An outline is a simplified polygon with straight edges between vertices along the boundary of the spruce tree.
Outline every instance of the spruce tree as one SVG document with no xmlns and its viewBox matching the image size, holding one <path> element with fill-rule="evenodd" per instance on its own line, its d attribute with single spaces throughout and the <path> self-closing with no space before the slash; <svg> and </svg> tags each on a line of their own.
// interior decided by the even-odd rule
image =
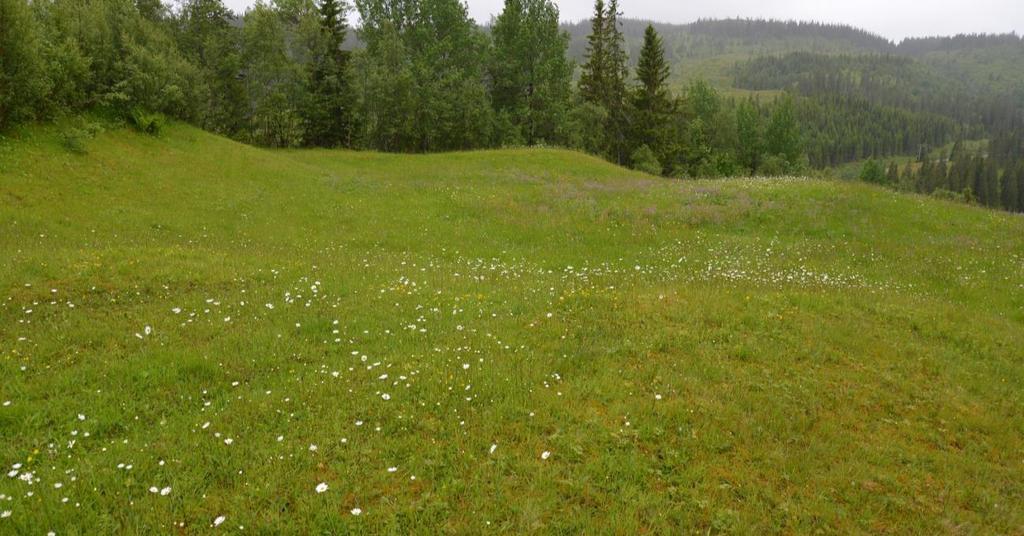
<svg viewBox="0 0 1024 536">
<path fill-rule="evenodd" d="M 1003 175 L 1001 183 L 1001 204 L 1002 208 L 1012 211 L 1018 210 L 1020 202 L 1019 179 L 1018 175 L 1020 172 L 1021 166 L 1008 166 Z"/>
<path fill-rule="evenodd" d="M 645 31 L 644 41 L 637 68 L 637 79 L 638 85 L 636 90 L 635 103 L 637 110 L 647 112 L 662 114 L 668 111 L 670 100 L 666 82 L 670 74 L 670 69 L 665 59 L 664 50 L 662 40 L 652 25 L 648 25 Z"/>
<path fill-rule="evenodd" d="M 353 95 L 351 89 L 349 67 L 350 52 L 342 49 L 347 33 L 347 4 L 342 0 L 321 0 L 319 7 L 320 25 L 320 38 L 316 44 L 310 75 L 311 96 L 310 105 L 305 115 L 307 126 L 307 144 L 330 147 L 351 145 Z"/>
<path fill-rule="evenodd" d="M 899 173 L 898 164 L 894 161 L 890 163 L 890 164 L 886 173 L 886 183 L 890 186 L 896 186 L 899 181 Z"/>
<path fill-rule="evenodd" d="M 981 187 L 984 191 L 979 193 L 979 197 L 983 205 L 990 206 L 998 206 L 1000 203 L 999 180 L 999 171 L 998 166 L 993 158 L 986 158 L 982 173 Z"/>
<path fill-rule="evenodd" d="M 985 204 L 985 199 L 984 174 L 985 170 L 984 159 L 982 156 L 975 156 L 972 160 L 971 179 L 970 183 L 973 194 L 980 203 Z"/>
<path fill-rule="evenodd" d="M 1017 194 L 1017 201 L 1015 211 L 1024 212 L 1024 161 L 1020 161 L 1016 167 L 1015 179 Z"/>
<path fill-rule="evenodd" d="M 346 13 L 347 7 L 342 0 L 321 0 L 319 7 L 322 28 L 327 35 L 329 43 L 328 51 L 340 51 L 347 33 L 347 20 Z"/>
<path fill-rule="evenodd" d="M 672 103 L 666 83 L 670 73 L 670 69 L 665 59 L 662 40 L 652 25 L 648 25 L 645 32 L 644 42 L 641 52 L 636 74 L 637 82 L 633 99 L 635 114 L 633 147 L 637 149 L 647 146 L 662 165 L 669 160 L 668 140 L 672 109 Z"/>
<path fill-rule="evenodd" d="M 607 84 L 607 72 L 608 60 L 606 46 L 606 8 L 603 0 L 595 0 L 594 13 L 591 23 L 591 32 L 588 36 L 584 62 L 579 82 L 579 90 L 582 97 L 585 101 L 600 105 L 604 104 L 604 90 Z"/>
<path fill-rule="evenodd" d="M 932 175 L 930 179 L 930 183 L 932 186 L 932 190 L 939 189 L 949 189 L 948 174 L 947 164 L 944 160 L 940 159 L 931 167 Z"/>
<path fill-rule="evenodd" d="M 971 159 L 963 149 L 961 143 L 957 142 L 951 154 L 952 161 L 949 169 L 948 182 L 950 189 L 957 192 L 961 192 L 972 184 L 970 179 L 972 171 Z"/>
<path fill-rule="evenodd" d="M 915 188 L 917 192 L 921 193 L 930 194 L 934 189 L 934 185 L 930 182 L 933 175 L 932 167 L 932 163 L 930 159 L 925 158 L 922 162 L 917 174 L 917 178 L 915 182 Z"/>
<path fill-rule="evenodd" d="M 628 54 L 625 47 L 625 39 L 620 29 L 619 16 L 623 13 L 619 12 L 618 0 L 611 0 L 608 5 L 607 22 L 605 28 L 607 39 L 607 49 L 609 64 L 608 96 L 610 104 L 621 104 L 625 100 L 627 92 L 626 87 L 626 81 L 628 77 Z"/>
<path fill-rule="evenodd" d="M 605 133 L 604 151 L 609 158 L 620 164 L 625 162 L 627 149 L 627 128 L 630 121 L 630 112 L 627 107 L 629 103 L 626 98 L 627 58 L 623 36 L 619 28 L 618 17 L 618 0 L 613 0 L 606 6 L 602 0 L 596 0 L 594 16 L 592 20 L 592 31 L 588 39 L 587 51 L 579 86 L 581 95 L 585 101 L 603 107 L 607 114 Z"/>
<path fill-rule="evenodd" d="M 897 188 L 902 191 L 914 191 L 915 177 L 913 163 L 907 163 L 902 174 Z"/>
<path fill-rule="evenodd" d="M 951 161 L 955 162 L 963 158 L 965 155 L 962 139 L 958 139 L 954 144 L 949 157 Z"/>
<path fill-rule="evenodd" d="M 628 77 L 628 54 L 625 48 L 625 40 L 619 26 L 619 15 L 618 0 L 611 0 L 608 6 L 606 30 L 607 34 L 607 49 L 609 61 L 608 98 L 606 107 L 609 111 L 611 142 L 611 154 L 614 160 L 621 164 L 626 162 L 628 147 L 628 131 L 632 115 L 627 95 L 626 81 Z"/>
</svg>

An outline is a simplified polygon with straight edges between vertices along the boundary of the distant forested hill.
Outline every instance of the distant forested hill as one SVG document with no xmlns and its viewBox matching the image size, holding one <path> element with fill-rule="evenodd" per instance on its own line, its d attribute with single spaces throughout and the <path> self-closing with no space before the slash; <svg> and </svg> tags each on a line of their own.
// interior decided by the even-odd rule
<svg viewBox="0 0 1024 536">
<path fill-rule="evenodd" d="M 666 56 L 673 64 L 673 75 L 677 82 L 695 78 L 699 74 L 718 75 L 704 78 L 728 78 L 727 71 L 735 61 L 796 52 L 812 52 L 822 54 L 888 54 L 908 57 L 929 65 L 942 74 L 971 79 L 999 89 L 1019 88 L 1024 82 L 1024 39 L 1014 34 L 992 35 L 961 35 L 948 37 L 909 38 L 897 44 L 883 37 L 847 25 L 807 22 L 743 19 L 703 20 L 688 24 L 670 24 L 638 19 L 620 19 L 631 57 L 635 60 L 642 44 L 644 29 L 652 23 L 665 42 Z M 585 54 L 586 38 L 590 30 L 590 21 L 561 25 L 571 38 L 569 52 L 574 59 L 581 60 Z"/>
<path fill-rule="evenodd" d="M 893 49 L 892 43 L 882 37 L 848 26 L 805 22 L 734 19 L 718 20 L 703 20 L 688 24 L 669 24 L 637 19 L 622 19 L 622 28 L 631 57 L 634 61 L 638 56 L 646 26 L 651 23 L 663 38 L 666 50 L 666 57 L 673 66 L 671 81 L 676 85 L 684 85 L 696 79 L 707 79 L 722 90 L 730 87 L 728 70 L 734 63 L 759 56 L 801 51 L 815 51 L 833 53 L 878 53 Z M 586 37 L 590 30 L 590 21 L 582 21 L 574 24 L 566 24 L 562 26 L 571 36 L 569 54 L 579 62 L 583 57 L 586 49 Z"/>
<path fill-rule="evenodd" d="M 735 87 L 754 91 L 785 90 L 803 97 L 803 124 L 807 137 L 807 149 L 813 164 L 828 165 L 869 157 L 882 157 L 919 151 L 922 146 L 941 145 L 955 138 L 984 138 L 1019 127 L 1022 100 L 998 85 L 988 84 L 984 78 L 961 72 L 956 75 L 944 73 L 927 62 L 896 55 L 832 55 L 804 52 L 795 52 L 779 56 L 762 56 L 737 65 L 733 70 Z"/>
<path fill-rule="evenodd" d="M 863 159 L 918 154 L 959 139 L 989 139 L 1024 127 L 1024 40 L 1016 34 L 913 38 L 896 43 L 866 31 L 844 25 L 786 21 L 729 19 L 700 21 L 685 25 L 653 23 L 665 42 L 666 56 L 672 67 L 670 83 L 680 90 L 699 78 L 708 81 L 727 97 L 770 99 L 786 91 L 798 96 L 798 112 L 810 163 L 819 168 Z M 623 31 L 632 62 L 636 60 L 648 20 L 623 19 Z M 584 58 L 589 21 L 562 25 L 571 38 L 569 54 L 577 60 Z"/>
</svg>

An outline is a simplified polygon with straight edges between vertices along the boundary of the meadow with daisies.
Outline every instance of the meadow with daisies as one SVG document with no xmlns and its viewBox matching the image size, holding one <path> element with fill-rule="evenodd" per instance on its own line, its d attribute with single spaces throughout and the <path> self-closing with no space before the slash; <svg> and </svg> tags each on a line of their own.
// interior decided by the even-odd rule
<svg viewBox="0 0 1024 536">
<path fill-rule="evenodd" d="M 397 533 L 1017 533 L 1024 528 L 1024 219 L 1015 215 L 854 183 L 796 178 L 680 181 L 630 171 L 579 153 L 550 149 L 500 150 L 428 155 L 253 148 L 174 122 L 157 138 L 118 128 L 100 133 L 79 153 L 63 149 L 58 126 L 25 128 L 0 143 L 0 534 Z"/>
</svg>

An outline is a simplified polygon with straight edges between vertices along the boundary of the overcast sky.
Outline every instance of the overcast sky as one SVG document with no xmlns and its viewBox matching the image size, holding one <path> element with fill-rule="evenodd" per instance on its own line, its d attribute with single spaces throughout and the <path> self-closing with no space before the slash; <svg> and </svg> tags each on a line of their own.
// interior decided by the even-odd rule
<svg viewBox="0 0 1024 536">
<path fill-rule="evenodd" d="M 1024 33 L 1024 0 L 717 0 L 713 1 L 665 0 L 619 0 L 626 17 L 652 19 L 664 22 L 686 23 L 701 18 L 724 18 L 728 17 L 788 19 L 844 23 L 896 40 L 909 36 L 950 35 L 961 33 Z M 594 0 L 562 0 L 558 2 L 563 20 L 576 21 L 589 17 Z M 468 0 L 470 15 L 480 23 L 485 23 L 502 8 L 503 0 Z M 224 0 L 235 11 L 243 11 L 255 0 Z"/>
</svg>

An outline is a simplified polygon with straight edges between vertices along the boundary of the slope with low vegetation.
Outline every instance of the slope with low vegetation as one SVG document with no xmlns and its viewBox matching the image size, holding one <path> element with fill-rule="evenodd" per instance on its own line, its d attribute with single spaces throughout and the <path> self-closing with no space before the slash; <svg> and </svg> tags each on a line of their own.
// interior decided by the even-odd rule
<svg viewBox="0 0 1024 536">
<path fill-rule="evenodd" d="M 1024 221 L 1020 217 L 859 184 L 796 179 L 677 182 L 632 172 L 574 152 L 537 149 L 422 155 L 255 149 L 172 122 L 159 138 L 108 127 L 68 152 L 59 127 L 26 127 L 0 143 L 0 376 L 0 533 L 194 533 L 211 528 L 279 533 L 412 532 L 726 533 L 730 532 L 1011 533 L 1024 531 L 1024 328 Z"/>
</svg>

